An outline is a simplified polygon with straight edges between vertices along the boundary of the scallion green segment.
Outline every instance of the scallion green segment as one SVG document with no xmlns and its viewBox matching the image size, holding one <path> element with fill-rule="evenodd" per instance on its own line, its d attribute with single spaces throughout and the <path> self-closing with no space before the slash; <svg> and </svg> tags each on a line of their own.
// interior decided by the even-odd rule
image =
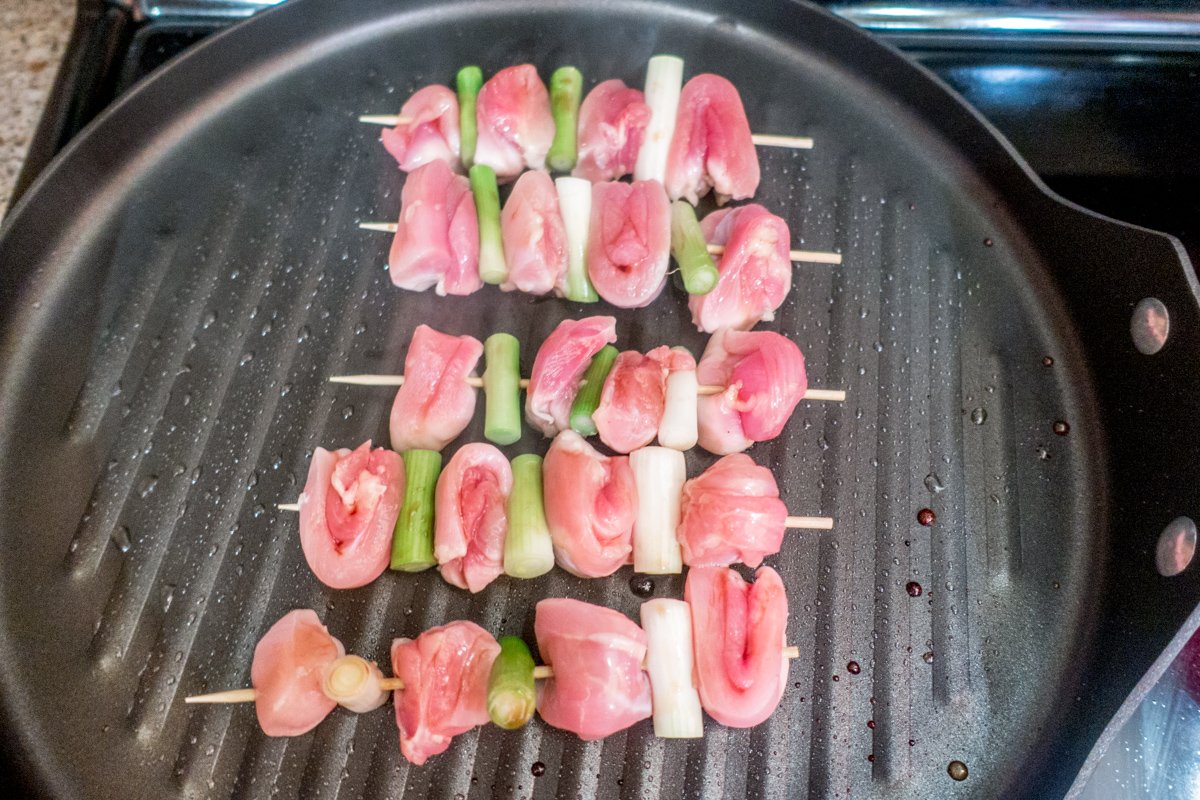
<svg viewBox="0 0 1200 800">
<path fill-rule="evenodd" d="M 482 378 L 485 397 L 485 422 L 484 435 L 490 441 L 499 445 L 509 445 L 519 440 L 522 432 L 521 419 L 519 360 L 519 341 L 509 333 L 494 333 L 485 340 L 484 347 L 486 367 Z"/>
<path fill-rule="evenodd" d="M 404 498 L 395 527 L 390 565 L 391 569 L 408 572 L 419 572 L 435 565 L 434 542 L 435 491 L 443 459 L 439 452 L 426 450 L 409 450 L 402 454 L 405 467 L 405 489 Z"/>
<path fill-rule="evenodd" d="M 473 193 L 478 221 L 479 237 L 479 273 L 483 282 L 490 284 L 500 284 L 508 279 L 508 271 L 503 246 L 501 227 L 499 192 L 496 175 L 492 168 L 485 165 L 475 164 L 469 170 L 470 185 Z"/>
<path fill-rule="evenodd" d="M 570 425 L 573 430 L 583 436 L 591 436 L 597 434 L 597 428 L 592 416 L 598 407 L 604 383 L 618 354 L 617 348 L 607 344 L 593 358 L 582 379 L 580 388 L 571 407 L 570 416 Z"/>
<path fill-rule="evenodd" d="M 505 636 L 499 639 L 501 651 L 493 663 L 489 677 L 487 697 L 487 709 L 492 722 L 504 729 L 517 729 L 528 723 L 536 710 L 536 691 L 534 677 L 534 662 L 528 646 L 519 637 Z"/>
<path fill-rule="evenodd" d="M 477 138 L 476 115 L 476 98 L 483 84 L 482 70 L 477 66 L 467 66 L 460 69 L 456 77 L 456 83 L 460 120 L 460 158 L 465 168 L 473 164 Z"/>
<path fill-rule="evenodd" d="M 582 76 L 579 70 L 571 65 L 557 69 L 551 76 L 550 87 L 551 112 L 555 123 L 555 135 L 550 149 L 547 155 L 547 165 L 552 171 L 568 172 L 575 167 L 577 156 L 577 133 L 578 115 L 582 94 Z"/>
<path fill-rule="evenodd" d="M 719 272 L 714 261 L 708 251 L 706 242 L 692 205 L 684 200 L 676 200 L 671 207 L 671 227 L 670 250 L 679 267 L 685 288 L 689 294 L 698 295 L 708 294 L 715 287 L 719 278 Z"/>
<path fill-rule="evenodd" d="M 544 574 L 553 568 L 555 562 L 552 542 L 544 512 L 543 493 L 542 458 L 532 454 L 523 454 L 512 459 L 513 484 L 508 506 L 508 533 L 505 541 L 504 558 L 504 570 L 507 575 L 519 578 L 534 578 Z"/>
</svg>

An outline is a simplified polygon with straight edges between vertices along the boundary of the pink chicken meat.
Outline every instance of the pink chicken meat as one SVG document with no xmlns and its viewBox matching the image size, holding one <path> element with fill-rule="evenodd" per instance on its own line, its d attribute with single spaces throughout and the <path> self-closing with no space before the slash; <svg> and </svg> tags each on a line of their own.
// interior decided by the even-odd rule
<svg viewBox="0 0 1200 800">
<path fill-rule="evenodd" d="M 756 203 L 735 208 L 719 210 L 705 217 L 701 224 L 706 242 L 726 247 L 718 262 L 719 278 L 714 290 L 705 295 L 691 295 L 688 302 L 693 322 L 700 331 L 711 333 L 720 328 L 751 329 L 758 321 L 774 319 L 774 312 L 785 300 L 791 288 L 793 267 L 790 258 L 790 232 L 785 221 Z"/>
<path fill-rule="evenodd" d="M 779 552 L 786 530 L 787 508 L 781 500 L 773 473 L 765 467 L 756 464 L 744 453 L 724 456 L 702 473 L 684 484 L 681 505 L 681 520 L 677 533 L 685 563 L 690 567 L 726 566 L 740 562 L 752 568 L 759 566 L 764 556 Z"/>
<path fill-rule="evenodd" d="M 413 449 L 440 450 L 462 433 L 473 417 L 476 401 L 476 391 L 465 380 L 471 376 L 483 351 L 483 345 L 471 336 L 453 336 L 441 333 L 424 324 L 415 329 L 406 357 L 404 369 L 405 381 L 397 392 L 390 416 L 391 447 L 398 452 Z"/>
<path fill-rule="evenodd" d="M 649 679 L 642 667 L 647 648 L 647 636 L 641 628 L 617 611 L 570 599 L 544 599 L 537 604 L 534 627 L 538 648 L 544 662 L 554 668 L 555 677 L 539 684 L 537 709 L 543 720 L 554 727 L 573 732 L 585 740 L 601 739 L 652 715 Z"/>
<path fill-rule="evenodd" d="M 738 331 L 720 329 L 711 337 L 697 368 L 699 384 L 728 387 L 723 393 L 698 397 L 699 445 L 709 451 L 721 455 L 742 451 L 756 442 L 770 440 L 779 434 L 808 389 L 803 355 L 796 345 L 780 334 L 767 331 Z"/>
<path fill-rule="evenodd" d="M 612 79 L 600 83 L 589 92 L 580 106 L 578 129 L 578 162 L 572 174 L 593 182 L 616 180 L 633 171 L 651 114 L 650 107 L 645 103 L 643 92 L 626 86 L 622 80 Z"/>
<path fill-rule="evenodd" d="M 516 181 L 501 213 L 501 226 L 504 252 L 510 275 L 501 288 L 507 291 L 515 290 L 538 295 L 545 294 L 560 286 L 567 270 L 568 258 L 566 234 L 554 182 L 546 172 L 536 170 L 523 173 Z"/>
<path fill-rule="evenodd" d="M 664 411 L 666 382 L 672 357 L 670 347 L 660 346 L 643 355 L 635 351 L 624 351 L 618 355 L 605 381 L 598 407 L 593 416 L 601 441 L 618 453 L 627 453 L 650 444 L 656 436 Z"/>
<path fill-rule="evenodd" d="M 301 548 L 314 575 L 324 584 L 335 589 L 348 589 L 366 585 L 382 574 L 389 561 L 392 537 L 402 498 L 405 478 L 403 463 L 398 453 L 384 448 L 374 448 L 369 440 L 354 450 L 342 449 L 332 452 L 319 447 L 314 452 L 305 488 L 299 499 L 300 512 L 299 527 Z"/>
<path fill-rule="evenodd" d="M 417 90 L 402 107 L 400 113 L 401 121 L 393 128 L 384 129 L 381 138 L 384 147 L 396 160 L 402 172 L 410 172 L 432 161 L 442 161 L 453 168 L 459 164 L 460 142 L 459 109 L 455 93 L 445 86 L 431 85 Z"/>
<path fill-rule="evenodd" d="M 606 345 L 616 341 L 615 318 L 608 316 L 595 316 L 576 320 L 563 320 L 542 344 L 535 358 L 526 395 L 525 416 L 530 425 L 549 437 L 569 427 L 569 412 L 579 387 L 579 383 L 593 356 Z"/>
<path fill-rule="evenodd" d="M 608 576 L 630 561 L 632 550 L 632 533 L 637 505 L 637 488 L 628 458 L 623 456 L 607 457 L 597 451 L 575 432 L 568 429 L 558 434 L 546 455 L 543 465 L 545 514 L 558 565 L 576 576 L 588 578 Z"/>
<path fill-rule="evenodd" d="M 401 211 L 388 259 L 389 276 L 397 287 L 413 291 L 423 291 L 432 287 L 438 295 L 468 295 L 482 287 L 478 271 L 479 251 L 478 225 L 474 201 L 467 178 L 454 174 L 444 160 L 434 160 L 412 171 L 406 179 L 401 196 Z"/>
<path fill-rule="evenodd" d="M 495 638 L 476 624 L 466 621 L 457 621 L 425 631 L 415 640 L 404 638 L 394 640 L 391 649 L 393 674 L 403 681 L 404 689 L 394 692 L 395 715 L 400 734 L 400 750 L 406 759 L 416 765 L 422 765 L 432 756 L 442 753 L 449 747 L 454 736 L 489 722 L 486 702 L 489 673 L 500 648 Z"/>
<path fill-rule="evenodd" d="M 517 177 L 524 169 L 542 170 L 555 132 L 548 91 L 532 65 L 524 64 L 502 69 L 484 83 L 477 97 L 476 115 L 478 132 L 474 161 L 492 168 L 500 179 Z"/>
<path fill-rule="evenodd" d="M 475 592 L 481 591 L 503 572 L 503 551 L 508 528 L 507 501 L 512 489 L 513 478 L 509 461 L 495 446 L 485 443 L 468 443 L 457 451 L 440 474 L 436 489 L 435 554 L 442 576 L 453 585 Z"/>
<path fill-rule="evenodd" d="M 666 175 L 666 189 L 672 200 L 684 198 L 694 205 L 711 188 L 716 192 L 718 204 L 730 199 L 745 199 L 754 196 L 760 180 L 760 168 L 748 121 L 738 92 L 730 81 L 715 74 L 700 74 L 688 81 L 681 91 L 674 132 L 668 155 Z"/>
<path fill-rule="evenodd" d="M 598 294 L 610 304 L 623 308 L 639 308 L 649 304 L 661 293 L 666 281 L 670 244 L 670 205 L 660 183 L 651 181 L 597 183 L 593 187 L 587 258 L 588 274 Z"/>
<path fill-rule="evenodd" d="M 691 609 L 694 638 L 694 672 L 702 708 L 718 722 L 729 727 L 746 728 L 760 724 L 772 714 L 782 697 L 787 682 L 788 662 L 785 654 L 788 607 L 784 586 L 778 574 L 769 567 L 758 568 L 754 585 L 748 585 L 736 571 L 726 568 L 706 567 L 689 569 L 685 587 L 685 599 Z"/>
<path fill-rule="evenodd" d="M 255 705 L 259 724 L 268 737 L 298 736 L 316 727 L 334 708 L 336 703 L 327 697 L 322 690 L 324 671 L 328 665 L 345 654 L 342 644 L 331 635 L 312 609 L 292 610 L 274 624 L 256 645 L 251 670 L 251 682 L 256 692 Z"/>
</svg>

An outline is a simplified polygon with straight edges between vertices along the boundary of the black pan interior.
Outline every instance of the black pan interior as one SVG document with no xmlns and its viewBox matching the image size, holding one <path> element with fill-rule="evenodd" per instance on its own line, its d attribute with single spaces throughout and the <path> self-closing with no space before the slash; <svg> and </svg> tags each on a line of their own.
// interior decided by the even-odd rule
<svg viewBox="0 0 1200 800">
<path fill-rule="evenodd" d="M 1177 417 L 1168 399 L 1195 329 L 1195 299 L 1170 240 L 1105 222 L 1048 198 L 976 117 L 915 66 L 820 11 L 793 3 L 685 7 L 643 3 L 328 3 L 298 0 L 205 44 L 133 93 L 79 140 L 10 217 L 0 241 L 4 330 L 0 430 L 0 674 L 11 753 L 36 790 L 59 797 L 643 797 L 1038 797 L 1065 788 L 1123 689 L 1197 592 L 1194 578 L 1168 585 L 1153 572 L 1153 537 L 1190 502 L 1181 459 L 1154 449 L 1136 457 L 1179 468 L 1126 480 L 1133 440 Z M 391 715 L 335 713 L 313 734 L 285 741 L 261 736 L 250 707 L 184 707 L 183 695 L 247 685 L 254 642 L 287 609 L 313 606 L 351 651 L 385 661 L 390 639 L 461 617 L 532 640 L 532 605 L 543 596 L 572 596 L 637 614 L 628 568 L 607 581 L 580 581 L 558 570 L 537 581 L 500 580 L 476 597 L 449 587 L 436 574 L 390 575 L 359 591 L 330 592 L 304 566 L 293 517 L 272 509 L 297 497 L 313 447 L 386 440 L 389 392 L 327 384 L 330 374 L 397 371 L 416 324 L 479 336 L 506 329 L 522 340 L 524 366 L 559 319 L 612 311 L 491 290 L 463 299 L 398 292 L 383 271 L 388 236 L 357 231 L 357 221 L 394 219 L 403 177 L 356 114 L 393 112 L 415 87 L 450 80 L 458 65 L 579 64 L 590 84 L 614 76 L 639 85 L 648 56 L 670 51 L 739 85 L 755 130 L 813 135 L 812 152 L 764 151 L 760 201 L 790 221 L 795 247 L 842 251 L 843 267 L 798 266 L 793 294 L 772 324 L 804 348 L 812 386 L 847 389 L 845 405 L 804 403 L 782 436 L 751 451 L 774 468 L 792 513 L 835 515 L 832 533 L 792 533 L 773 563 L 790 587 L 790 640 L 802 648 L 780 710 L 761 728 L 740 732 L 709 723 L 703 741 L 659 741 L 646 722 L 602 742 L 584 743 L 536 722 L 517 734 L 490 727 L 464 735 L 424 769 L 400 758 Z M 616 313 L 621 346 L 642 349 L 668 342 L 702 349 L 679 290 L 670 288 L 650 309 Z M 1172 307 L 1172 340 L 1149 372 L 1128 339 L 1128 313 L 1146 282 Z M 1138 583 L 1138 600 L 1113 600 L 1119 566 Z M 1143 267 L 1144 279 L 1095 269 L 1116 257 Z M 1162 423 L 1132 422 L 1120 410 L 1160 409 Z M 656 579 L 657 596 L 681 596 L 681 578 Z M 508 454 L 544 450 L 545 442 L 528 434 Z M 946 771 L 951 760 L 968 764 L 970 777 L 959 784 Z M 1113 634 L 1137 617 L 1143 640 Z M 936 511 L 932 528 L 916 523 L 920 508 Z M 1127 384 L 1158 374 L 1139 395 Z M 689 454 L 693 474 L 713 459 Z M 460 441 L 482 439 L 480 421 Z"/>
</svg>

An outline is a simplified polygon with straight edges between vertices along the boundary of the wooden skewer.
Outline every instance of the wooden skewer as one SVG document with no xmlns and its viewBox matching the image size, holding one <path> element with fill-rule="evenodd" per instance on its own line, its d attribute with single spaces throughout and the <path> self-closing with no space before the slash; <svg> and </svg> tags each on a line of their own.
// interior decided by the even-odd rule
<svg viewBox="0 0 1200 800">
<path fill-rule="evenodd" d="M 401 386 L 404 382 L 404 375 L 365 374 L 333 376 L 327 380 L 336 383 L 365 386 Z M 810 389 L 805 392 L 803 399 L 816 401 L 845 402 L 847 393 L 843 390 Z M 722 394 L 728 388 L 714 385 L 699 385 L 697 394 L 703 396 Z M 483 386 L 482 378 L 468 377 L 464 380 L 472 387 L 479 388 Z M 529 384 L 528 379 L 520 379 L 520 388 L 527 388 Z"/>
<path fill-rule="evenodd" d="M 810 137 L 769 134 L 752 134 L 752 141 L 759 146 L 777 147 L 793 149 L 812 149 L 815 141 Z M 411 122 L 410 118 L 397 115 L 360 115 L 357 120 L 362 123 L 393 127 L 400 124 Z"/>
<path fill-rule="evenodd" d="M 842 254 L 834 252 L 798 250 L 789 250 L 789 256 L 791 261 L 795 262 L 839 265 L 843 263 Z M 358 224 L 361 230 L 395 233 L 398 228 L 398 223 L 374 222 L 363 222 Z M 707 248 L 710 254 L 717 255 L 723 254 L 725 250 L 724 245 L 709 244 Z"/>
<path fill-rule="evenodd" d="M 253 687 L 223 691 L 209 694 L 187 696 L 184 701 L 187 704 L 216 704 L 253 702 L 256 698 L 256 691 Z M 534 666 L 533 674 L 534 680 L 542 680 L 554 678 L 553 667 L 546 665 Z M 379 681 L 379 686 L 386 691 L 398 691 L 404 688 L 403 682 L 397 678 L 385 678 Z M 800 652 L 798 646 L 789 646 L 784 648 L 784 655 L 786 659 L 792 660 L 800 657 Z"/>
<path fill-rule="evenodd" d="M 834 520 L 830 517 L 800 516 L 788 515 L 785 520 L 785 527 L 791 529 L 818 530 L 832 530 L 834 526 Z M 282 503 L 277 505 L 277 510 L 288 512 L 298 512 L 300 508 L 298 503 Z"/>
</svg>

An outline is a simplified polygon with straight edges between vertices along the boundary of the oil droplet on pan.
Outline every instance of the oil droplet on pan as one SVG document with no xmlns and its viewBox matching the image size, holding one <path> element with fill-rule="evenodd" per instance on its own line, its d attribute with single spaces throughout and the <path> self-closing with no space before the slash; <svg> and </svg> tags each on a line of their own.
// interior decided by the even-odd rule
<svg viewBox="0 0 1200 800">
<path fill-rule="evenodd" d="M 950 777 L 956 781 L 962 781 L 967 779 L 968 775 L 968 769 L 966 764 L 960 761 L 954 760 L 948 766 L 947 771 Z"/>
</svg>

